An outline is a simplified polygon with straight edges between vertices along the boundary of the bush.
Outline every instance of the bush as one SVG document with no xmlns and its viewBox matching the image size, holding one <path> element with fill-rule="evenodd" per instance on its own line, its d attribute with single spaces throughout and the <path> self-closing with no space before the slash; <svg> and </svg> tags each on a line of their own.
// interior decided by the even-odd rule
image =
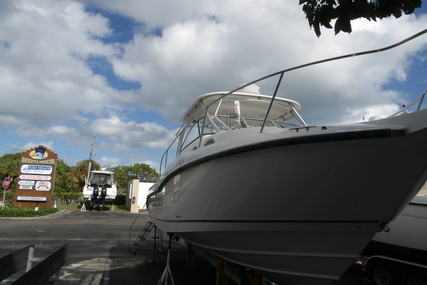
<svg viewBox="0 0 427 285">
<path fill-rule="evenodd" d="M 122 194 L 118 195 L 117 195 L 113 203 L 115 204 L 113 205 L 125 205 L 126 201 L 126 195 Z"/>
<path fill-rule="evenodd" d="M 9 207 L 11 208 L 6 208 L 2 210 L 0 210 L 0 217 L 31 217 L 44 216 L 56 213 L 58 212 L 58 209 L 54 208 L 39 208 L 36 212 L 34 208 L 31 208 Z"/>
<path fill-rule="evenodd" d="M 5 197 L 5 206 L 12 206 L 14 202 L 14 196 L 15 196 L 14 192 L 8 191 L 7 190 Z M 3 194 L 2 190 L 1 192 L 0 190 L 1 196 L 0 200 L 1 199 L 2 201 Z M 0 202 L 1 204 L 1 200 Z"/>
<path fill-rule="evenodd" d="M 54 193 L 53 196 L 53 203 L 55 203 L 58 205 L 63 205 L 78 204 L 83 202 L 83 198 L 82 193 L 74 193 L 61 192 L 57 193 Z"/>
</svg>

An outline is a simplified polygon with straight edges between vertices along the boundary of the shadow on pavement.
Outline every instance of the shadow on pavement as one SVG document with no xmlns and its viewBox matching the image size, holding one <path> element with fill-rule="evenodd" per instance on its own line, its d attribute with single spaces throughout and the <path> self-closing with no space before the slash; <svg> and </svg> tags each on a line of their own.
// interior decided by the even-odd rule
<svg viewBox="0 0 427 285">
<path fill-rule="evenodd" d="M 152 258 L 146 263 L 145 261 L 152 246 L 154 242 L 146 240 L 146 245 L 147 253 L 140 253 L 132 254 L 129 250 L 127 245 L 121 245 L 117 247 L 111 248 L 109 258 L 112 262 L 110 270 L 103 276 L 107 278 L 103 284 L 114 285 L 154 285 L 159 282 L 166 267 L 167 253 L 167 241 L 164 242 L 164 252 L 159 254 L 160 260 L 156 257 L 155 264 Z M 196 267 L 186 267 L 186 252 L 187 248 L 184 242 L 181 241 L 177 242 L 173 241 L 172 244 L 169 267 L 175 284 L 184 284 L 188 285 L 197 284 L 215 285 L 216 269 L 200 257 L 196 257 Z M 123 251 L 128 252 L 129 256 L 123 259 Z M 168 285 L 172 283 L 168 279 Z"/>
</svg>

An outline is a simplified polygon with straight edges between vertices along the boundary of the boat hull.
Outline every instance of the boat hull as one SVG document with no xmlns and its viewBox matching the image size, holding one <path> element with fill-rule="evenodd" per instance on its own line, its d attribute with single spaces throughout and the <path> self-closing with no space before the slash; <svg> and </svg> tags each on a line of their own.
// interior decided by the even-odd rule
<svg viewBox="0 0 427 285">
<path fill-rule="evenodd" d="M 427 265 L 427 196 L 417 195 L 405 209 L 401 213 L 397 218 L 388 224 L 389 231 L 377 233 L 364 251 L 363 254 L 367 256 L 378 255 L 383 255 L 408 261 Z"/>
<path fill-rule="evenodd" d="M 228 230 L 210 232 L 179 232 L 180 236 L 189 242 L 206 249 L 223 259 L 252 269 L 281 284 L 328 284 L 333 280 L 339 279 L 340 273 L 344 272 L 351 263 L 358 257 L 357 250 L 365 246 L 364 240 L 369 240 L 372 236 L 372 232 L 378 231 L 379 225 L 374 223 L 359 223 L 355 224 L 341 223 L 287 223 L 283 222 L 270 225 L 262 225 L 258 228 L 268 228 L 268 230 L 253 230 L 255 222 L 251 226 L 251 230 L 242 231 Z M 242 226 L 237 224 L 237 228 Z M 224 225 L 224 229 L 229 225 Z"/>
<path fill-rule="evenodd" d="M 327 284 L 339 278 L 377 232 L 382 230 L 384 224 L 393 219 L 399 212 L 416 194 L 426 180 L 427 150 L 424 145 L 427 140 L 427 130 L 422 129 L 400 136 L 328 140 L 309 140 L 289 145 L 274 144 L 270 147 L 252 147 L 250 151 L 232 152 L 228 150 L 227 155 L 213 155 L 199 163 L 194 163 L 189 166 L 178 168 L 160 182 L 158 191 L 150 195 L 147 202 L 151 221 L 162 230 L 175 233 L 192 243 L 205 248 L 222 258 L 256 270 L 279 284 Z M 409 157 L 412 163 L 407 163 Z"/>
</svg>

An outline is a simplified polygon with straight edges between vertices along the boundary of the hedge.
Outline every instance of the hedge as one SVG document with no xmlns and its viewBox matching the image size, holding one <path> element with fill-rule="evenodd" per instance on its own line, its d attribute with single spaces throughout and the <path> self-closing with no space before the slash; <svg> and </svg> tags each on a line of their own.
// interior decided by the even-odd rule
<svg viewBox="0 0 427 285">
<path fill-rule="evenodd" d="M 58 212 L 58 208 L 39 208 L 36 212 L 34 208 L 32 208 L 31 208 L 9 207 L 2 210 L 0 210 L 0 217 L 31 217 L 44 216 L 56 213 Z"/>
<path fill-rule="evenodd" d="M 53 196 L 53 201 L 52 205 L 56 203 L 56 205 L 68 205 L 79 204 L 83 202 L 83 197 L 82 193 L 72 193 L 60 192 L 58 193 L 54 193 Z"/>
<path fill-rule="evenodd" d="M 52 207 L 55 203 L 57 206 L 64 205 L 70 205 L 81 204 L 85 201 L 84 200 L 82 193 L 76 193 L 60 192 L 56 192 L 53 194 Z M 120 194 L 119 195 L 118 194 L 113 202 L 116 205 L 125 205 L 126 197 L 126 195 Z M 5 205 L 8 206 L 12 206 L 14 201 L 14 193 L 7 192 L 6 195 Z"/>
</svg>

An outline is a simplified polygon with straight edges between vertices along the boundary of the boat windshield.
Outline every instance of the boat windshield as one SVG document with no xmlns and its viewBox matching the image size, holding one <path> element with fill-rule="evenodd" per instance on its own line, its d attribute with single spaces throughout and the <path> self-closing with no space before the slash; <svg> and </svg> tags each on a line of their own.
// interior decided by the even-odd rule
<svg viewBox="0 0 427 285">
<path fill-rule="evenodd" d="M 112 182 L 112 176 L 109 174 L 93 173 L 90 180 L 90 185 L 93 186 L 104 185 L 108 187 L 109 185 L 111 188 Z"/>
</svg>

